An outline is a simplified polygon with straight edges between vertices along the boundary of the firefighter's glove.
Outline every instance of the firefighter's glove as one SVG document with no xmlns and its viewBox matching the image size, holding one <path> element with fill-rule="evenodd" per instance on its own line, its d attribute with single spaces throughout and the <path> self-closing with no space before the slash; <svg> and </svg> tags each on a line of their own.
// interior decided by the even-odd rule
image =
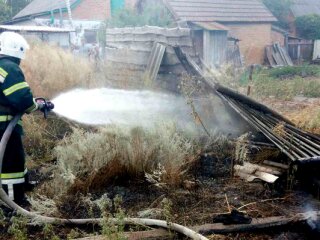
<svg viewBox="0 0 320 240">
<path fill-rule="evenodd" d="M 46 103 L 46 107 L 48 111 L 50 111 L 54 109 L 54 105 L 51 101 L 47 101 Z"/>
<path fill-rule="evenodd" d="M 44 111 L 48 112 L 54 109 L 54 105 L 53 103 L 49 101 L 45 101 L 44 99 L 36 99 L 36 102 L 38 106 L 38 109 L 43 112 L 46 112 Z"/>
</svg>

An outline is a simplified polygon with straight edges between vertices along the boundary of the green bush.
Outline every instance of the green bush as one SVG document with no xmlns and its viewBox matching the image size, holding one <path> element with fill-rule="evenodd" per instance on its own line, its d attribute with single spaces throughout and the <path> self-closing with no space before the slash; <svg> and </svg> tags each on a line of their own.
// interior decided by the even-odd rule
<svg viewBox="0 0 320 240">
<path fill-rule="evenodd" d="M 290 8 L 293 2 L 293 0 L 263 0 L 263 2 L 266 6 L 273 14 L 278 20 L 278 23 L 275 23 L 281 27 L 286 28 L 288 28 L 289 25 L 287 17 L 290 11 Z"/>
<path fill-rule="evenodd" d="M 312 79 L 297 77 L 283 81 L 261 75 L 255 78 L 254 83 L 254 95 L 260 97 L 266 97 L 273 96 L 278 99 L 289 100 L 298 95 L 301 95 L 307 97 L 320 97 L 320 83 L 319 79 Z"/>
<path fill-rule="evenodd" d="M 296 20 L 296 25 L 298 33 L 298 34 L 304 38 L 311 39 L 320 39 L 320 27 L 319 29 L 320 23 L 320 16 L 315 14 L 310 14 L 312 15 L 307 15 L 299 17 Z"/>
<path fill-rule="evenodd" d="M 0 0 L 0 23 L 4 21 L 6 21 L 10 19 L 10 8 L 7 6 L 5 1 L 4 0 Z"/>
<path fill-rule="evenodd" d="M 287 78 L 291 78 L 297 76 L 305 77 L 312 76 L 320 76 L 320 67 L 315 65 L 303 65 L 301 66 L 289 66 L 278 68 L 272 69 L 268 71 L 268 75 L 273 78 L 282 78 L 280 79 Z"/>
<path fill-rule="evenodd" d="M 106 25 L 109 27 L 135 27 L 148 25 L 150 26 L 169 27 L 174 25 L 173 17 L 167 8 L 161 3 L 153 1 L 147 1 L 143 6 L 142 10 L 140 12 L 137 8 L 131 9 L 122 9 L 115 12 L 110 20 L 108 20 Z"/>
</svg>

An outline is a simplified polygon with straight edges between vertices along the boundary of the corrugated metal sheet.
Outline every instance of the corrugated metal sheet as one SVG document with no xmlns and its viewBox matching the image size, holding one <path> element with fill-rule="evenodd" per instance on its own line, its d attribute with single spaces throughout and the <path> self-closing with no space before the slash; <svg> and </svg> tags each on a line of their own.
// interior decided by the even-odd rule
<svg viewBox="0 0 320 240">
<path fill-rule="evenodd" d="M 211 21 L 226 22 L 273 22 L 277 20 L 272 14 L 264 5 L 261 1 L 257 0 L 203 0 L 199 1 L 195 0 L 165 0 L 170 9 L 177 18 L 188 21 L 195 22 L 207 22 Z"/>
<path fill-rule="evenodd" d="M 58 9 L 62 8 L 66 8 L 66 4 L 65 0 L 33 0 L 33 1 L 18 13 L 13 19 L 15 19 L 20 18 L 32 15 L 36 15 L 44 13 L 50 13 L 50 11 L 58 10 Z M 70 2 L 71 6 L 80 1 L 78 0 L 70 0 Z"/>
<path fill-rule="evenodd" d="M 204 42 L 203 59 L 206 65 L 212 68 L 216 68 L 217 66 L 221 66 L 226 60 L 227 42 L 228 44 L 227 35 L 227 31 L 210 31 L 204 30 Z"/>
<path fill-rule="evenodd" d="M 55 32 L 59 33 L 68 32 L 72 32 L 76 30 L 57 28 L 45 26 L 27 26 L 9 25 L 0 25 L 0 30 L 11 31 L 17 31 L 34 32 Z"/>
<path fill-rule="evenodd" d="M 291 5 L 291 10 L 294 16 L 297 17 L 312 14 L 316 14 L 320 15 L 320 0 L 295 0 L 293 3 L 292 7 Z"/>
<path fill-rule="evenodd" d="M 155 43 L 152 49 L 149 59 L 147 67 L 145 72 L 144 79 L 146 83 L 152 83 L 155 81 L 159 71 L 163 58 L 166 48 L 166 46 L 162 44 L 158 43 Z"/>
</svg>

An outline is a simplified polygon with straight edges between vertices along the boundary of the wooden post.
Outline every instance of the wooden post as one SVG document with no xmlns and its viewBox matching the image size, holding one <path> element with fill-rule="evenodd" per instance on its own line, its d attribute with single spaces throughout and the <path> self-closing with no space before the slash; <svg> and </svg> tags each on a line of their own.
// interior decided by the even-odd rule
<svg viewBox="0 0 320 240">
<path fill-rule="evenodd" d="M 298 63 L 300 66 L 301 62 L 301 45 L 299 42 L 297 49 L 297 55 Z"/>
<path fill-rule="evenodd" d="M 251 85 L 253 78 L 254 65 L 251 65 L 249 68 L 249 78 L 248 82 L 247 95 L 248 97 L 251 93 Z"/>
</svg>

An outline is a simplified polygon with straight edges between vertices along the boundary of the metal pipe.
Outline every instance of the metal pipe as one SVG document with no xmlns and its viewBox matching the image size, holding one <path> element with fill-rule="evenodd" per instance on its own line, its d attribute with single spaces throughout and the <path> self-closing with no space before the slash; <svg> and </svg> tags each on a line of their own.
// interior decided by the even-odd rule
<svg viewBox="0 0 320 240">
<path fill-rule="evenodd" d="M 303 164 L 310 163 L 315 163 L 315 162 L 319 163 L 320 161 L 320 156 L 315 156 L 317 157 L 302 158 L 298 159 L 299 162 Z"/>
<path fill-rule="evenodd" d="M 311 139 L 309 140 L 315 140 L 320 143 L 320 137 L 316 136 L 318 135 L 312 134 L 301 129 L 299 129 L 292 125 L 285 123 L 286 126 L 290 129 L 298 133 L 299 134 L 303 134 L 308 137 Z M 274 119 L 277 120 L 279 120 L 274 117 L 275 116 L 269 115 L 269 117 Z"/>
<path fill-rule="evenodd" d="M 262 132 L 268 135 L 266 135 L 272 142 L 276 141 L 278 142 L 277 146 L 282 150 L 284 150 L 284 146 L 285 147 L 288 151 L 283 151 L 293 160 L 297 160 L 296 159 L 301 157 L 290 148 L 291 145 L 287 146 L 287 145 L 282 143 L 286 142 L 284 139 L 278 136 L 274 135 L 274 133 L 260 121 L 253 116 L 244 109 L 241 109 L 241 105 L 238 106 L 240 110 L 241 111 L 246 114 L 250 118 L 254 125 L 256 125 L 260 127 L 260 131 L 263 130 Z M 288 152 L 289 150 L 293 155 L 292 155 Z M 294 158 L 293 156 L 294 154 L 295 156 Z M 233 101 L 235 100 L 230 100 Z"/>
<path fill-rule="evenodd" d="M 284 126 L 286 130 L 286 133 L 290 133 L 295 136 L 294 137 L 298 143 L 303 145 L 311 151 L 316 154 L 316 156 L 320 155 L 320 150 L 315 149 L 317 148 L 320 149 L 320 146 L 314 143 L 308 139 L 304 137 L 304 136 L 297 133 L 288 128 L 286 124 L 284 122 Z M 268 116 L 266 116 L 266 120 L 267 119 L 273 123 L 276 124 L 281 124 L 281 122 L 277 122 Z"/>
<path fill-rule="evenodd" d="M 308 157 L 314 156 L 314 153 L 317 155 L 320 155 L 316 152 L 312 152 L 311 153 L 309 152 L 313 150 L 311 149 L 307 149 L 308 145 L 303 142 L 295 137 L 296 136 L 291 135 L 285 130 L 284 132 L 285 136 L 283 136 L 283 138 L 288 140 L 291 144 L 296 146 L 296 149 L 298 149 L 302 152 L 301 148 L 302 149 L 308 153 L 303 154 L 305 155 L 303 156 Z M 281 124 L 281 122 L 275 123 L 270 122 L 270 120 L 268 120 L 267 116 L 263 117 L 254 111 L 253 111 L 250 109 L 249 111 L 254 115 L 260 119 L 262 121 L 270 128 L 272 129 L 276 127 L 278 125 L 276 124 Z"/>
<path fill-rule="evenodd" d="M 284 144 L 287 144 L 290 149 L 293 149 L 298 153 L 303 155 L 303 157 L 310 157 L 309 155 L 313 156 L 305 147 L 301 147 L 299 143 L 295 139 L 291 138 L 293 137 L 286 132 L 285 131 L 285 136 L 278 136 Z M 267 114 L 266 116 L 262 116 L 256 111 L 250 108 L 247 108 L 247 107 L 240 104 L 244 111 L 247 111 L 248 113 L 249 114 L 256 118 L 260 120 L 261 123 L 271 130 L 270 133 L 276 136 L 272 130 L 276 125 L 269 122 L 268 123 Z M 303 152 L 301 149 L 302 148 L 308 152 L 308 153 Z"/>
<path fill-rule="evenodd" d="M 293 146 L 292 145 L 292 144 L 282 137 L 280 136 L 275 135 L 272 131 L 272 130 L 268 128 L 265 124 L 254 116 L 252 116 L 253 120 L 263 128 L 267 131 L 268 131 L 268 133 L 277 138 L 281 141 L 283 147 L 284 145 L 292 154 L 296 156 L 296 158 L 307 157 L 304 152 L 303 152 L 299 149 Z"/>
<path fill-rule="evenodd" d="M 249 115 L 241 110 L 238 106 L 233 103 L 231 99 L 227 98 L 220 93 L 218 93 L 233 109 L 249 123 L 259 131 L 260 131 L 272 142 L 282 151 L 292 160 L 294 161 L 298 158 L 294 156 L 285 149 L 284 148 L 280 140 L 278 139 L 273 135 L 266 131 L 260 126 L 256 123 L 254 121 Z"/>
</svg>

